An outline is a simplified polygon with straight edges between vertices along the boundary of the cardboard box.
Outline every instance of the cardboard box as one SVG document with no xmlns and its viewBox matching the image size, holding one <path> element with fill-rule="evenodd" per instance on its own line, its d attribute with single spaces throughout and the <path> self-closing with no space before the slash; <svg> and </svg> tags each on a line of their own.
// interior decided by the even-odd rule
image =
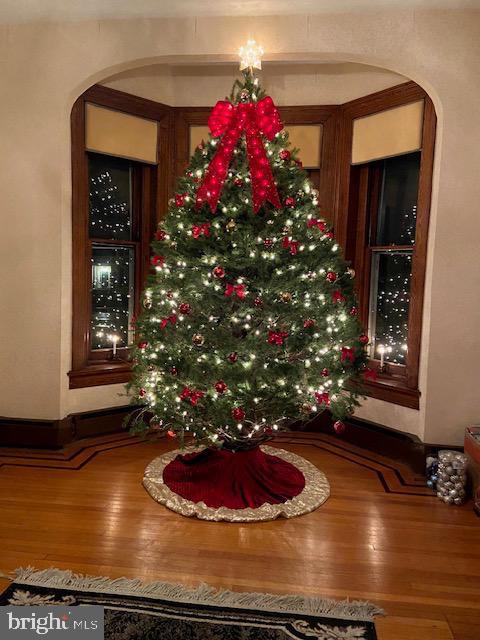
<svg viewBox="0 0 480 640">
<path fill-rule="evenodd" d="M 474 510 L 480 517 L 480 425 L 476 425 L 465 428 L 464 450 L 468 460 L 468 474 L 471 486 L 474 503 Z"/>
</svg>

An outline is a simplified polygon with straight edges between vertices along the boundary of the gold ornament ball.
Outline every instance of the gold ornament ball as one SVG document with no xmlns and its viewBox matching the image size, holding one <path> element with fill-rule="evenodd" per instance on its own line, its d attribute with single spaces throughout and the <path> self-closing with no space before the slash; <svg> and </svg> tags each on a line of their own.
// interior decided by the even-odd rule
<svg viewBox="0 0 480 640">
<path fill-rule="evenodd" d="M 303 414 L 309 415 L 312 411 L 312 405 L 307 402 L 306 402 L 301 405 L 301 410 Z"/>
<path fill-rule="evenodd" d="M 148 296 L 145 296 L 143 299 L 143 307 L 146 309 L 151 309 L 153 305 L 152 300 L 152 298 Z"/>
<path fill-rule="evenodd" d="M 226 228 L 227 232 L 229 232 L 235 230 L 236 226 L 236 222 L 232 219 L 230 219 L 230 221 L 226 224 Z"/>
<path fill-rule="evenodd" d="M 194 334 L 192 338 L 192 340 L 193 344 L 197 346 L 201 346 L 203 345 L 205 341 L 205 337 L 201 334 Z"/>
<path fill-rule="evenodd" d="M 292 294 L 289 292 L 285 292 L 281 293 L 281 300 L 286 303 L 291 302 L 292 298 Z"/>
<path fill-rule="evenodd" d="M 355 270 L 352 268 L 348 268 L 347 270 L 347 274 L 352 278 L 356 277 L 355 276 Z"/>
</svg>

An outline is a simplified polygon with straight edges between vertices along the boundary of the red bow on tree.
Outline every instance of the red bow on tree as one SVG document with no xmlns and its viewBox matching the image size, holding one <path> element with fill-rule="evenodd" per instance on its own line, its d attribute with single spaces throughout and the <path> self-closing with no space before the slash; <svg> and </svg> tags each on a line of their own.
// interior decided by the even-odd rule
<svg viewBox="0 0 480 640">
<path fill-rule="evenodd" d="M 267 342 L 270 344 L 279 345 L 283 345 L 285 340 L 288 336 L 289 334 L 286 332 L 278 332 L 270 330 L 269 329 Z"/>
<path fill-rule="evenodd" d="M 185 401 L 189 401 L 193 407 L 198 404 L 198 400 L 204 396 L 204 392 L 192 389 L 186 386 L 182 391 L 180 395 L 180 398 Z"/>
<path fill-rule="evenodd" d="M 321 392 L 315 392 L 315 398 L 317 403 L 320 404 L 324 404 L 328 406 L 330 405 L 330 401 L 329 394 L 328 392 L 319 393 Z"/>
<path fill-rule="evenodd" d="M 214 214 L 235 148 L 241 134 L 245 132 L 249 162 L 254 213 L 257 213 L 260 207 L 265 201 L 269 201 L 278 209 L 281 205 L 271 169 L 262 141 L 261 134 L 271 141 L 283 127 L 279 114 L 271 98 L 267 96 L 257 103 L 250 102 L 234 105 L 227 101 L 218 101 L 209 117 L 208 124 L 213 137 L 223 136 L 218 149 L 209 166 L 204 179 L 197 192 L 196 203 L 197 209 L 207 202 Z"/>
<path fill-rule="evenodd" d="M 296 255 L 298 251 L 299 242 L 294 240 L 289 239 L 288 237 L 284 237 L 282 243 L 283 248 L 289 249 L 291 255 Z"/>
<path fill-rule="evenodd" d="M 198 239 L 200 235 L 204 234 L 203 235 L 207 238 L 210 234 L 210 223 L 206 222 L 199 225 L 193 225 L 192 228 L 192 234 L 193 238 Z"/>
<path fill-rule="evenodd" d="M 340 290 L 335 290 L 332 294 L 332 299 L 334 303 L 337 303 L 341 302 L 342 303 L 346 301 L 346 299 L 345 297 Z"/>
<path fill-rule="evenodd" d="M 312 218 L 307 221 L 307 226 L 308 228 L 317 227 L 320 231 L 324 232 L 327 228 L 327 226 L 325 222 L 321 220 L 314 218 Z"/>
<path fill-rule="evenodd" d="M 342 347 L 341 352 L 341 361 L 343 362 L 348 360 L 352 363 L 354 363 L 355 359 L 355 350 L 352 348 L 346 347 Z"/>
<path fill-rule="evenodd" d="M 239 298 L 242 299 L 246 297 L 245 285 L 243 284 L 234 285 L 230 283 L 226 285 L 225 293 L 225 296 L 232 297 L 230 296 L 235 295 Z"/>
<path fill-rule="evenodd" d="M 160 255 L 153 255 L 151 258 L 151 264 L 156 267 L 157 266 L 163 267 L 165 263 L 165 259 L 164 256 Z"/>
<path fill-rule="evenodd" d="M 175 325 L 177 321 L 177 317 L 174 313 L 168 317 L 162 319 L 160 323 L 161 328 L 164 329 L 169 323 L 173 325 Z"/>
</svg>

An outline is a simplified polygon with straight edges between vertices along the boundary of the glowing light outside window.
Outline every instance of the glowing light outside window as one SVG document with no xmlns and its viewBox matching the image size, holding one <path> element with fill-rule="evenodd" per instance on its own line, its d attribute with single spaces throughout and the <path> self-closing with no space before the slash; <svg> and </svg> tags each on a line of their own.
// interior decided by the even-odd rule
<svg viewBox="0 0 480 640">
<path fill-rule="evenodd" d="M 134 309 L 135 251 L 132 241 L 132 179 L 133 163 L 127 160 L 98 154 L 89 154 L 89 233 L 92 249 L 90 342 L 92 350 L 105 349 L 112 349 L 114 357 L 118 347 L 126 347 L 134 341 L 132 322 Z"/>
<path fill-rule="evenodd" d="M 381 182 L 379 202 L 373 234 L 370 282 L 369 329 L 371 344 L 370 357 L 380 359 L 381 367 L 386 363 L 405 364 L 408 351 L 408 325 L 412 261 L 415 240 L 420 152 L 386 159 L 381 163 Z"/>
</svg>

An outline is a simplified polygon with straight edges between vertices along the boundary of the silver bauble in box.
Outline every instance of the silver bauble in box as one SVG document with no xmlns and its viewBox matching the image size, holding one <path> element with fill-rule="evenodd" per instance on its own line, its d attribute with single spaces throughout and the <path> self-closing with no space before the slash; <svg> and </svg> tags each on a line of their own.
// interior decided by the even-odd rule
<svg viewBox="0 0 480 640">
<path fill-rule="evenodd" d="M 467 459 L 464 453 L 455 451 L 443 450 L 438 453 L 438 471 L 437 496 L 447 504 L 461 505 L 464 501 L 466 496 L 466 471 Z"/>
</svg>

